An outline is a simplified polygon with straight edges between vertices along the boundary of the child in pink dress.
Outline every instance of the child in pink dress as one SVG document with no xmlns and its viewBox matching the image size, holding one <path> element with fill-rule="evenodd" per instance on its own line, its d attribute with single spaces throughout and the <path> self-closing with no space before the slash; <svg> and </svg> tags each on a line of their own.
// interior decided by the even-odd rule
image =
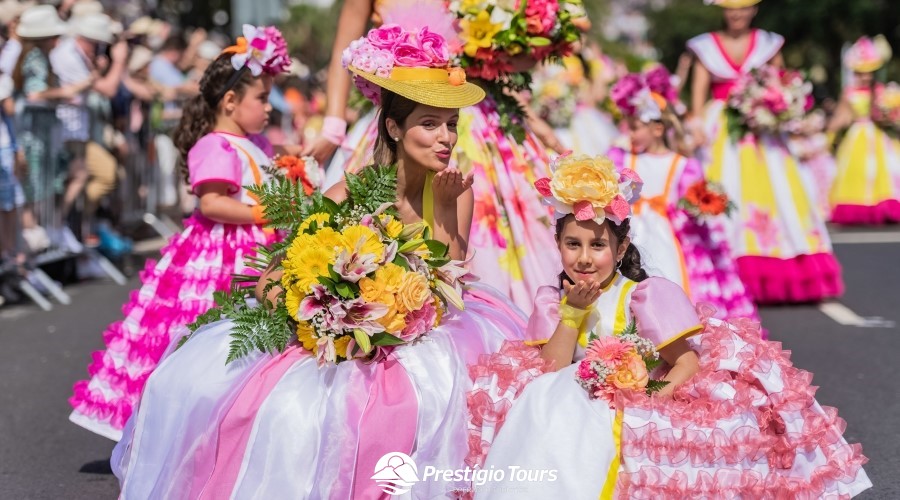
<svg viewBox="0 0 900 500">
<path fill-rule="evenodd" d="M 262 227 L 264 209 L 252 194 L 243 187 L 263 183 L 268 176 L 261 167 L 270 163 L 274 149 L 262 135 L 271 108 L 268 101 L 273 75 L 286 70 L 289 63 L 280 34 L 273 28 L 252 28 L 257 31 L 245 35 L 277 48 L 267 60 L 243 57 L 247 64 L 237 71 L 231 61 L 246 55 L 241 45 L 228 50 L 211 64 L 200 83 L 201 93 L 186 105 L 184 116 L 175 136 L 187 165 L 187 174 L 192 191 L 199 199 L 199 208 L 185 223 L 185 230 L 174 238 L 162 249 L 160 261 L 149 261 L 141 275 L 142 285 L 123 308 L 124 319 L 109 326 L 103 336 L 107 350 L 95 352 L 88 370 L 91 378 L 77 382 L 70 403 L 74 409 L 69 420 L 96 433 L 118 441 L 147 380 L 170 343 L 175 329 L 191 322 L 214 305 L 213 293 L 230 289 L 233 274 L 244 273 L 244 259 L 254 252 L 258 244 L 272 241 L 273 234 Z"/>
</svg>

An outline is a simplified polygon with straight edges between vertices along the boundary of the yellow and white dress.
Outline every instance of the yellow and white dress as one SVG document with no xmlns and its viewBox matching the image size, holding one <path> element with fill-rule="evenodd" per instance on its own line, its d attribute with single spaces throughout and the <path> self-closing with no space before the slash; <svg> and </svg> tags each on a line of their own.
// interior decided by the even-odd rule
<svg viewBox="0 0 900 500">
<path fill-rule="evenodd" d="M 840 266 L 832 253 L 831 243 L 822 217 L 803 180 L 798 161 L 788 150 L 780 136 L 749 133 L 737 142 L 728 135 L 724 111 L 727 99 L 735 81 L 742 75 L 769 62 L 779 51 L 784 41 L 780 35 L 754 29 L 747 54 L 740 64 L 732 60 L 724 49 L 716 33 L 707 33 L 690 40 L 687 45 L 711 74 L 713 99 L 707 108 L 705 132 L 711 142 L 701 153 L 707 180 L 722 183 L 730 198 L 737 204 L 738 210 L 729 221 L 728 236 L 741 278 L 757 303 L 787 303 L 812 302 L 842 295 L 843 285 Z"/>
<path fill-rule="evenodd" d="M 840 224 L 879 224 L 900 222 L 900 142 L 889 136 L 871 120 L 872 91 L 868 88 L 850 88 L 845 92 L 855 118 L 837 151 L 837 174 L 830 193 L 832 208 L 831 221 Z"/>
</svg>

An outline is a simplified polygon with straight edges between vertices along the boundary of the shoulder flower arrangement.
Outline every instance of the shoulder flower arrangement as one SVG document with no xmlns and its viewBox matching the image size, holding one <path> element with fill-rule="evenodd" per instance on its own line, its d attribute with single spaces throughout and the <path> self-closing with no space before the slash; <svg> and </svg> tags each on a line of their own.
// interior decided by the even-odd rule
<svg viewBox="0 0 900 500">
<path fill-rule="evenodd" d="M 812 84 L 806 81 L 800 72 L 768 66 L 762 66 L 740 77 L 731 91 L 727 102 L 726 113 L 728 132 L 733 140 L 739 140 L 749 133 L 799 133 L 804 118 L 813 108 Z"/>
<path fill-rule="evenodd" d="M 337 204 L 317 191 L 306 196 L 302 185 L 284 178 L 271 181 L 257 190 L 272 226 L 285 231 L 289 236 L 284 242 L 261 250 L 250 264 L 259 271 L 271 267 L 283 270 L 282 278 L 265 286 L 267 293 L 278 287 L 276 299 L 256 308 L 248 304 L 254 291 L 245 285 L 257 278 L 248 276 L 236 283 L 230 295 L 218 297 L 219 306 L 191 325 L 193 329 L 224 317 L 234 320 L 228 363 L 257 350 L 271 353 L 282 352 L 294 338 L 323 365 L 351 359 L 377 359 L 397 346 L 416 341 L 438 326 L 451 308 L 463 309 L 462 287 L 468 273 L 461 262 L 448 259 L 448 246 L 431 238 L 426 223 L 402 224 L 393 205 L 396 197 L 396 169 L 392 167 L 372 167 L 363 170 L 359 175 L 347 174 L 348 199 Z"/>
</svg>

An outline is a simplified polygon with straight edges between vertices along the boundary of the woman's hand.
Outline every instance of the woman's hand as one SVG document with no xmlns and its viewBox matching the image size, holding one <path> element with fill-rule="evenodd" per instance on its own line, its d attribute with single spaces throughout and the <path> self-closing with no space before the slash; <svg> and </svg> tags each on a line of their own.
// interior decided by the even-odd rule
<svg viewBox="0 0 900 500">
<path fill-rule="evenodd" d="M 472 172 L 465 176 L 456 168 L 448 168 L 434 175 L 432 185 L 432 189 L 435 203 L 440 206 L 449 207 L 455 206 L 459 197 L 471 188 L 474 182 L 474 173 Z"/>
<path fill-rule="evenodd" d="M 312 156 L 321 165 L 326 165 L 327 160 L 332 156 L 339 146 L 328 140 L 320 136 L 302 149 L 301 156 Z"/>
<path fill-rule="evenodd" d="M 586 282 L 580 280 L 577 284 L 573 285 L 568 282 L 563 283 L 565 291 L 566 300 L 566 304 L 577 309 L 589 309 L 602 293 L 602 288 L 600 283 L 595 281 Z"/>
</svg>

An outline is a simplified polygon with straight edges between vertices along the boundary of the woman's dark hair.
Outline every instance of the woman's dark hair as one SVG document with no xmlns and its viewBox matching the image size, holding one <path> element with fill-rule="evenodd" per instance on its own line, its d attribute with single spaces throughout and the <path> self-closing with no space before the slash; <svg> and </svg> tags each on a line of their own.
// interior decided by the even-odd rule
<svg viewBox="0 0 900 500">
<path fill-rule="evenodd" d="M 637 282 L 643 281 L 649 277 L 645 270 L 642 268 L 640 251 L 633 244 L 629 244 L 620 263 L 619 271 L 622 275 L 631 280 Z M 617 225 L 608 220 L 608 224 L 617 240 L 620 244 L 629 235 L 630 229 L 630 219 L 625 219 L 621 224 Z M 556 221 L 556 238 L 559 242 L 565 224 L 574 219 L 574 215 L 570 214 Z M 560 288 L 563 282 L 567 281 L 574 284 L 572 279 L 564 271 L 559 274 Z"/>
<path fill-rule="evenodd" d="M 414 111 L 418 103 L 382 88 L 381 93 L 381 108 L 378 118 L 378 133 L 374 147 L 373 159 L 375 164 L 380 166 L 393 165 L 397 160 L 397 143 L 387 130 L 387 119 L 393 119 L 400 127 L 404 126 L 406 118 Z"/>
<path fill-rule="evenodd" d="M 241 75 L 230 88 L 225 88 L 235 71 L 231 61 L 232 54 L 222 54 L 208 66 L 199 83 L 200 92 L 185 103 L 181 120 L 173 135 L 173 140 L 183 159 L 182 169 L 186 179 L 188 178 L 187 159 L 188 153 L 200 138 L 212 131 L 216 122 L 219 102 L 226 92 L 232 90 L 241 98 L 247 87 L 253 83 L 254 78 L 248 70 L 241 71 Z"/>
</svg>

